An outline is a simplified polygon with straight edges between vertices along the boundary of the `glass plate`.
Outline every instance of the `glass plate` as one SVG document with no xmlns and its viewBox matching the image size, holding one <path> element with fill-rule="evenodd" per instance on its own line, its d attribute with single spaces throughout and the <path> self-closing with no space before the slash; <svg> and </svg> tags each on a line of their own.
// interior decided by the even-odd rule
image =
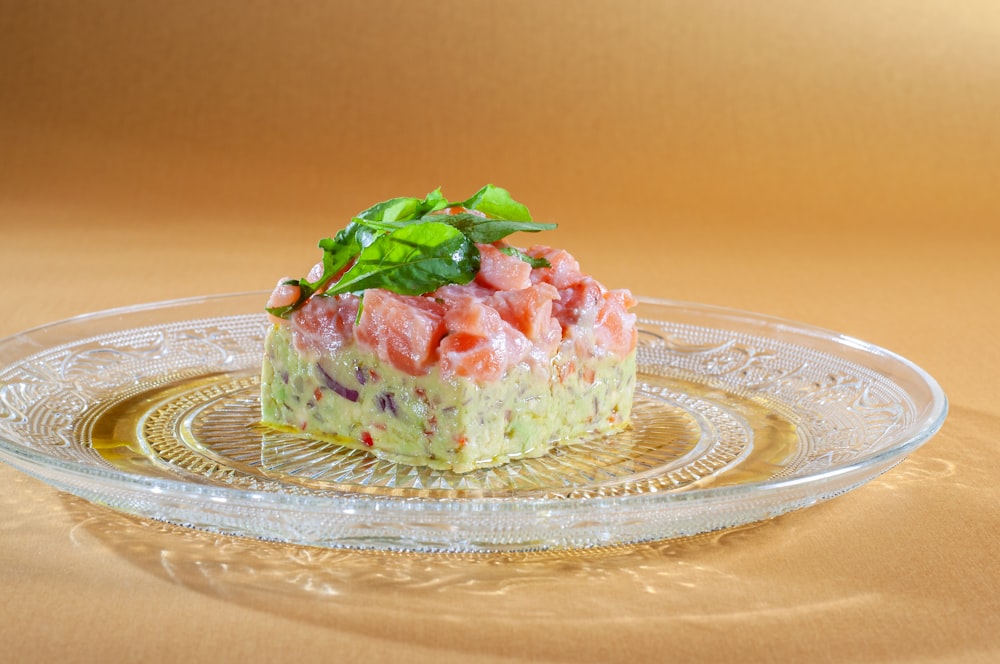
<svg viewBox="0 0 1000 664">
<path fill-rule="evenodd" d="M 615 436 L 583 440 L 542 457 L 461 475 L 393 464 L 360 452 L 260 428 L 257 417 L 261 343 L 269 323 L 260 311 L 267 292 L 190 299 L 101 312 L 37 328 L 0 341 L 0 459 L 58 488 L 124 512 L 222 533 L 317 546 L 433 551 L 508 551 L 621 544 L 691 535 L 762 520 L 842 494 L 889 469 L 940 429 L 948 408 L 942 390 L 923 370 L 893 353 L 849 337 L 789 321 L 703 305 L 640 299 L 637 391 L 632 428 Z"/>
</svg>

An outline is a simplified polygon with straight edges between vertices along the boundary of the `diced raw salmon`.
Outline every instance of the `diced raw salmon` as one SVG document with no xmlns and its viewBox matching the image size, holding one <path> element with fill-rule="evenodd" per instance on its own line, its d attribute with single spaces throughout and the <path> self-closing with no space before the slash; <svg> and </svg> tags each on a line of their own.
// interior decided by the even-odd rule
<svg viewBox="0 0 1000 664">
<path fill-rule="evenodd" d="M 534 258 L 544 258 L 549 262 L 550 267 L 533 269 L 531 275 L 532 282 L 536 283 L 541 282 L 550 283 L 560 290 L 571 286 L 581 280 L 584 276 L 580 270 L 580 266 L 576 259 L 566 251 L 541 245 L 536 245 L 527 249 L 525 253 Z"/>
<path fill-rule="evenodd" d="M 464 285 L 459 285 L 451 284 L 440 287 L 429 296 L 432 299 L 443 304 L 448 309 L 452 308 L 461 302 L 469 298 L 483 300 L 491 296 L 495 291 L 479 284 L 474 281 Z"/>
<path fill-rule="evenodd" d="M 560 293 L 553 285 L 545 283 L 538 283 L 520 290 L 508 291 L 499 291 L 487 298 L 486 302 L 497 311 L 502 319 L 525 335 L 529 340 L 545 348 L 552 348 L 562 337 L 562 328 L 557 319 L 553 318 L 553 303 L 559 299 Z"/>
<path fill-rule="evenodd" d="M 380 289 L 367 289 L 364 294 L 362 302 L 362 314 L 355 331 L 357 339 L 375 350 L 380 359 L 411 375 L 420 375 L 428 373 L 432 364 L 437 360 L 439 344 L 446 331 L 443 319 L 443 305 L 419 296 L 402 296 Z"/>
<path fill-rule="evenodd" d="M 494 246 L 486 244 L 478 244 L 480 255 L 480 268 L 475 281 L 494 290 L 514 290 L 526 288 L 531 285 L 531 276 L 532 268 L 528 263 L 514 256 L 507 255 Z"/>
<path fill-rule="evenodd" d="M 519 362 L 530 350 L 531 344 L 524 335 L 502 319 L 497 311 L 480 300 L 469 297 L 455 303 L 444 316 L 448 334 L 440 343 L 440 364 L 442 374 L 463 376 L 482 381 L 498 380 L 509 367 Z"/>
<path fill-rule="evenodd" d="M 577 261 L 565 251 L 537 245 L 526 250 L 527 255 L 548 260 L 551 267 L 533 269 L 521 259 L 501 253 L 498 245 L 481 245 L 481 272 L 474 281 L 463 285 L 446 285 L 425 296 L 405 296 L 378 289 L 365 290 L 360 321 L 357 316 L 359 303 L 358 296 L 313 297 L 291 317 L 293 337 L 298 348 L 331 353 L 355 338 L 372 349 L 382 361 L 412 375 L 426 375 L 438 361 L 443 375 L 463 376 L 482 381 L 499 380 L 508 369 L 522 362 L 545 367 L 561 343 L 569 343 L 582 358 L 607 352 L 624 356 L 636 346 L 635 316 L 626 312 L 636 302 L 627 291 L 608 291 L 594 279 L 581 273 Z M 269 307 L 294 303 L 298 296 L 298 286 L 285 286 L 282 281 L 271 296 Z M 319 279 L 323 266 L 317 265 L 308 278 Z"/>
<path fill-rule="evenodd" d="M 323 275 L 325 270 L 324 265 L 322 261 L 315 263 L 310 270 L 306 278 L 310 282 L 315 282 L 319 280 Z"/>
<path fill-rule="evenodd" d="M 637 331 L 635 327 L 636 315 L 627 312 L 627 309 L 636 305 L 637 301 L 628 290 L 612 290 L 604 294 L 601 308 L 597 316 L 594 332 L 596 344 L 612 353 L 622 356 L 632 351 L 637 343 Z"/>
<path fill-rule="evenodd" d="M 559 290 L 560 298 L 553 306 L 553 314 L 565 328 L 588 323 L 592 325 L 603 303 L 604 287 L 592 277 L 583 277 L 576 282 Z"/>
<path fill-rule="evenodd" d="M 358 310 L 358 299 L 356 295 L 346 294 L 332 297 L 311 297 L 292 317 L 293 340 L 300 350 L 309 349 L 315 352 L 333 352 L 353 339 L 355 322 Z"/>
<path fill-rule="evenodd" d="M 498 334 L 501 329 L 501 320 L 498 312 L 486 305 L 481 300 L 469 297 L 454 301 L 445 315 L 445 324 L 449 334 L 461 333 L 478 336 L 488 336 Z"/>
<path fill-rule="evenodd" d="M 289 277 L 282 277 L 277 283 L 266 304 L 266 308 L 276 308 L 285 307 L 293 304 L 298 300 L 300 293 L 300 289 L 298 285 L 285 283 L 294 280 Z M 284 319 L 268 314 L 271 322 L 279 324 L 283 323 Z"/>
<path fill-rule="evenodd" d="M 500 337 L 491 338 L 464 333 L 450 334 L 443 339 L 440 348 L 440 363 L 442 374 L 446 376 L 455 375 L 482 381 L 496 380 L 503 376 L 506 366 L 503 349 L 499 347 Z"/>
</svg>

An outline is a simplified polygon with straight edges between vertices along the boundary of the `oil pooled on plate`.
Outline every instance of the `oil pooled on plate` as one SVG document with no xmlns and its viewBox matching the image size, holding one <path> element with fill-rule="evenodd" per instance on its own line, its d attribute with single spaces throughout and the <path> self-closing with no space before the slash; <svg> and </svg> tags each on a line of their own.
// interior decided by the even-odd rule
<svg viewBox="0 0 1000 664">
<path fill-rule="evenodd" d="M 696 489 L 765 481 L 786 472 L 794 464 L 800 445 L 799 429 L 793 419 L 767 400 L 733 393 L 704 384 L 639 374 L 631 428 L 616 435 L 581 439 L 536 459 L 517 460 L 503 466 L 461 474 L 407 466 L 375 458 L 367 452 L 259 426 L 258 376 L 250 372 L 186 376 L 92 408 L 81 432 L 84 442 L 115 468 L 129 472 L 265 491 L 378 494 L 435 498 L 534 496 L 581 498 Z"/>
</svg>

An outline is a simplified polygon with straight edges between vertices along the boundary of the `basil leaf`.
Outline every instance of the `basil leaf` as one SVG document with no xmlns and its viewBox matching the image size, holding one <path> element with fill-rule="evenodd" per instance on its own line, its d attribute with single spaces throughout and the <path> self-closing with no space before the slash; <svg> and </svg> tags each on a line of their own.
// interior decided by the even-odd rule
<svg viewBox="0 0 1000 664">
<path fill-rule="evenodd" d="M 427 194 L 423 202 L 423 206 L 424 212 L 421 214 L 426 214 L 436 210 L 439 210 L 449 206 L 450 204 L 441 192 L 440 186 L 437 189 Z"/>
<path fill-rule="evenodd" d="M 397 220 L 392 221 L 367 219 L 359 217 L 352 218 L 352 223 L 366 227 L 372 231 L 383 232 L 391 232 L 414 222 L 412 220 L 405 221 Z M 439 215 L 435 219 L 443 219 L 443 216 Z"/>
<path fill-rule="evenodd" d="M 473 242 L 484 244 L 489 244 L 500 240 L 515 232 L 535 232 L 554 229 L 557 225 L 536 222 L 486 218 L 477 215 L 466 213 L 451 215 L 433 215 L 423 218 L 424 220 L 437 219 L 458 229 Z"/>
<path fill-rule="evenodd" d="M 269 313 L 286 318 L 326 285 L 337 274 L 345 272 L 335 285 L 325 292 L 330 295 L 362 291 L 368 288 L 379 287 L 402 294 L 422 294 L 448 283 L 464 284 L 471 280 L 479 270 L 479 252 L 475 245 L 496 242 L 515 232 L 535 232 L 556 228 L 555 224 L 533 222 L 527 208 L 513 199 L 505 189 L 488 184 L 464 202 L 449 202 L 438 187 L 421 199 L 413 197 L 396 197 L 376 204 L 356 215 L 345 229 L 318 243 L 323 252 L 323 274 L 313 283 L 306 278 L 286 282 L 299 286 L 300 294 L 296 303 L 283 307 L 268 308 Z M 548 264 L 544 259 L 533 259 L 516 250 L 507 250 L 535 267 Z M 454 206 L 476 211 L 487 216 L 467 213 L 449 214 L 432 214 Z M 344 272 L 353 259 L 354 265 Z"/>
<path fill-rule="evenodd" d="M 402 295 L 421 295 L 447 284 L 464 284 L 472 280 L 479 270 L 479 250 L 462 232 L 450 225 L 436 221 L 422 221 L 406 225 L 388 234 L 380 235 L 369 245 L 362 249 L 353 266 L 332 286 L 325 291 L 324 296 L 357 292 L 372 288 L 383 288 Z"/>
<path fill-rule="evenodd" d="M 324 251 L 323 260 L 324 272 L 322 277 L 315 283 L 316 287 L 320 285 L 342 269 L 350 260 L 356 254 L 361 250 L 361 244 L 357 231 L 362 227 L 350 223 L 346 228 L 341 230 L 332 238 L 326 238 L 320 241 L 318 247 Z"/>
<path fill-rule="evenodd" d="M 323 273 L 317 281 L 311 282 L 306 278 L 286 281 L 284 285 L 297 285 L 299 289 L 299 296 L 295 302 L 282 307 L 269 307 L 265 309 L 274 316 L 285 318 L 298 309 L 326 282 L 342 269 L 361 248 L 357 238 L 358 226 L 352 224 L 338 232 L 334 238 L 323 238 L 318 245 L 323 251 Z"/>
<path fill-rule="evenodd" d="M 485 218 L 471 213 L 460 213 L 451 215 L 433 214 L 422 217 L 416 221 L 425 222 L 434 221 L 450 225 L 458 229 L 474 243 L 489 244 L 500 240 L 516 232 L 538 232 L 556 228 L 556 224 Z M 378 221 L 355 218 L 354 222 L 376 231 L 391 232 L 415 222 L 391 221 Z"/>
<path fill-rule="evenodd" d="M 369 219 L 379 221 L 383 220 L 412 219 L 417 215 L 417 211 L 422 199 L 407 197 L 400 197 L 383 201 L 355 215 L 360 219 Z"/>
<path fill-rule="evenodd" d="M 378 203 L 356 215 L 356 219 L 376 222 L 381 221 L 389 222 L 414 220 L 436 210 L 447 207 L 448 203 L 438 188 L 431 192 L 423 199 L 411 197 L 399 197 Z"/>
<path fill-rule="evenodd" d="M 532 218 L 527 207 L 513 199 L 507 190 L 489 183 L 465 201 L 456 204 L 470 209 L 477 210 L 491 217 L 513 221 L 531 222 Z"/>
<path fill-rule="evenodd" d="M 518 258 L 527 263 L 533 268 L 543 268 L 552 267 L 549 261 L 543 257 L 539 258 L 536 258 L 526 254 L 515 247 L 509 246 L 500 249 L 501 252 L 509 256 Z"/>
<path fill-rule="evenodd" d="M 335 275 L 343 269 L 363 247 L 371 244 L 377 236 L 374 232 L 362 226 L 352 223 L 331 238 L 324 238 L 317 244 L 323 251 L 323 274 L 315 281 L 311 282 L 305 278 L 286 281 L 285 285 L 297 285 L 299 289 L 299 297 L 294 303 L 281 307 L 265 308 L 270 314 L 280 317 L 286 318 L 305 303 L 310 297 Z"/>
</svg>

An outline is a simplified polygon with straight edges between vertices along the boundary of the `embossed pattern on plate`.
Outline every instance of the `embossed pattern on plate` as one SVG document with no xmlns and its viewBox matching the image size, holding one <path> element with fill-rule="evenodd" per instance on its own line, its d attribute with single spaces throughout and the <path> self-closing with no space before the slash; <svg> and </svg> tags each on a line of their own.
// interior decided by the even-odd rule
<svg viewBox="0 0 1000 664">
<path fill-rule="evenodd" d="M 144 443 L 156 457 L 189 472 L 244 487 L 260 488 L 262 480 L 282 481 L 284 490 L 295 491 L 305 487 L 315 490 L 376 493 L 390 489 L 397 495 L 430 498 L 525 495 L 582 497 L 660 489 L 680 489 L 738 462 L 751 452 L 753 432 L 739 417 L 710 402 L 647 384 L 639 386 L 631 429 L 615 436 L 584 438 L 543 457 L 516 461 L 499 467 L 460 474 L 398 464 L 374 457 L 366 452 L 258 426 L 259 412 L 259 385 L 255 376 L 225 379 L 181 391 L 145 410 L 145 401 L 134 415 L 137 443 Z"/>
<path fill-rule="evenodd" d="M 632 429 L 611 437 L 580 440 L 543 457 L 461 475 L 388 463 L 361 452 L 257 427 L 257 374 L 266 318 L 256 312 L 264 295 L 256 293 L 175 302 L 95 314 L 43 327 L 0 341 L 0 458 L 62 489 L 127 512 L 226 533 L 324 546 L 425 550 L 518 550 L 615 544 L 693 534 L 767 518 L 838 495 L 887 470 L 941 427 L 947 403 L 937 384 L 919 368 L 885 350 L 826 331 L 767 317 L 698 305 L 643 300 L 640 305 L 639 381 Z"/>
</svg>

